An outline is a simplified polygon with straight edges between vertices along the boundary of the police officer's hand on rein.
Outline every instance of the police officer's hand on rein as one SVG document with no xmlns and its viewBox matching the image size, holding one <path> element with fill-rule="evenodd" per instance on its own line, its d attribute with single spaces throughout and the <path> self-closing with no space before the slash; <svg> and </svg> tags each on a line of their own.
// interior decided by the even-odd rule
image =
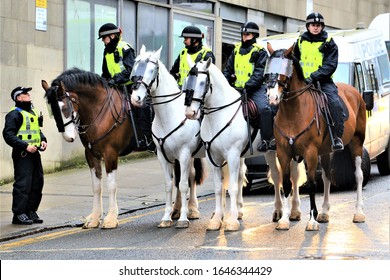
<svg viewBox="0 0 390 280">
<path fill-rule="evenodd" d="M 111 79 L 108 81 L 108 85 L 111 87 L 115 87 L 116 86 L 115 81 L 114 79 Z"/>
</svg>

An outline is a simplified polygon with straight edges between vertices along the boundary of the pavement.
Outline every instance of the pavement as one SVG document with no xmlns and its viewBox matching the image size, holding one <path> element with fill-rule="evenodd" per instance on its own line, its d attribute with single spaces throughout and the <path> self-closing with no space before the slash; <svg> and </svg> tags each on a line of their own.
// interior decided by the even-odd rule
<svg viewBox="0 0 390 280">
<path fill-rule="evenodd" d="M 48 231 L 60 228 L 82 226 L 85 217 L 90 214 L 92 207 L 92 190 L 90 170 L 86 167 L 82 168 L 72 169 L 45 175 L 45 182 L 43 190 L 43 197 L 37 213 L 45 222 L 41 224 L 25 225 L 14 225 L 11 223 L 13 215 L 11 210 L 12 202 L 12 183 L 7 184 L 0 186 L 0 242 L 9 240 L 41 232 Z M 119 217 L 134 211 L 151 207 L 163 206 L 165 203 L 165 193 L 163 185 L 163 174 L 156 156 L 151 158 L 135 159 L 124 163 L 120 163 L 117 172 L 117 198 L 119 213 Z M 206 196 L 214 193 L 214 188 L 211 182 L 210 171 L 208 177 L 203 186 L 197 188 L 198 197 Z M 103 209 L 107 211 L 108 197 L 105 183 L 107 178 L 103 176 Z"/>
</svg>

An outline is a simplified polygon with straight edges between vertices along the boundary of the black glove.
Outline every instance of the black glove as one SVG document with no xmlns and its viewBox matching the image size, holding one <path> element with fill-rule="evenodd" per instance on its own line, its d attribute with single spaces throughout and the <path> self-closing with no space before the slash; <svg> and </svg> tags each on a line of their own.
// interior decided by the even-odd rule
<svg viewBox="0 0 390 280">
<path fill-rule="evenodd" d="M 305 79 L 305 82 L 308 84 L 313 84 L 313 81 L 311 77 L 309 77 Z"/>
<path fill-rule="evenodd" d="M 231 74 L 228 81 L 231 86 L 232 84 L 232 87 L 235 83 L 237 79 L 236 75 L 235 74 Z"/>
<path fill-rule="evenodd" d="M 111 87 L 115 87 L 116 85 L 115 80 L 114 79 L 110 79 L 108 82 L 108 85 Z"/>
</svg>

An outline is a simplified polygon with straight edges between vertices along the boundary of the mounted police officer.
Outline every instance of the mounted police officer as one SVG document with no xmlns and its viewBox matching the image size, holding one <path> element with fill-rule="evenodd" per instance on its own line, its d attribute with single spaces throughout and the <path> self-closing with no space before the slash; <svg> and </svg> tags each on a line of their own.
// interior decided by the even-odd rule
<svg viewBox="0 0 390 280">
<path fill-rule="evenodd" d="M 105 45 L 102 69 L 102 77 L 105 78 L 110 86 L 117 86 L 122 89 L 126 93 L 131 93 L 131 87 L 132 81 L 130 80 L 130 76 L 135 60 L 135 52 L 130 44 L 122 40 L 122 30 L 112 23 L 106 23 L 100 27 L 98 33 L 99 37 Z M 140 142 L 141 148 L 145 148 L 151 152 L 155 152 L 155 145 L 152 138 L 151 126 L 153 115 L 151 106 L 148 102 L 143 108 L 133 108 L 133 109 L 138 117 L 140 128 L 144 137 Z"/>
<path fill-rule="evenodd" d="M 208 48 L 203 45 L 202 40 L 204 37 L 204 35 L 198 27 L 194 26 L 188 26 L 183 29 L 180 37 L 184 38 L 183 44 L 184 42 L 185 48 L 181 52 L 175 61 L 170 71 L 170 74 L 175 77 L 177 81 L 180 88 L 181 88 L 190 70 L 187 60 L 187 54 L 190 55 L 193 62 L 196 63 L 202 60 L 206 60 L 210 57 L 212 58 L 212 62 L 215 63 L 215 57 L 211 49 Z"/>
<path fill-rule="evenodd" d="M 40 128 L 42 125 L 43 119 L 34 108 L 31 101 L 31 97 L 29 93 L 33 88 L 17 87 L 11 93 L 11 97 L 15 105 L 5 117 L 5 125 L 3 131 L 3 137 L 6 143 L 12 147 L 12 156 L 14 168 L 14 176 L 12 208 L 13 216 L 12 223 L 22 225 L 30 225 L 34 223 L 43 223 L 43 221 L 36 212 L 41 202 L 44 179 L 43 169 L 41 161 L 40 151 L 45 151 L 47 146 L 47 140 Z"/>
<path fill-rule="evenodd" d="M 316 85 L 319 81 L 322 91 L 327 95 L 329 109 L 334 123 L 333 130 L 334 142 L 332 146 L 332 151 L 343 150 L 343 143 L 341 139 L 344 129 L 343 109 L 338 94 L 338 90 L 332 79 L 332 75 L 336 70 L 338 63 L 338 47 L 332 38 L 328 36 L 328 32 L 324 31 L 325 23 L 323 16 L 319 13 L 310 13 L 306 19 L 306 27 L 307 31 L 302 34 L 298 39 L 294 49 L 294 54 L 300 61 L 303 70 L 306 83 Z"/>
<path fill-rule="evenodd" d="M 262 140 L 258 147 L 258 151 L 266 151 L 270 149 L 274 150 L 276 148 L 273 136 L 273 113 L 268 100 L 266 92 L 266 86 L 264 82 L 264 69 L 268 56 L 267 52 L 263 47 L 256 43 L 256 40 L 259 36 L 259 28 L 257 24 L 253 22 L 245 22 L 241 28 L 241 42 L 236 44 L 232 53 L 228 59 L 227 64 L 223 72 L 224 75 L 230 84 L 242 92 L 245 89 L 249 99 L 253 100 L 256 105 L 258 112 L 257 122 L 261 133 Z"/>
</svg>

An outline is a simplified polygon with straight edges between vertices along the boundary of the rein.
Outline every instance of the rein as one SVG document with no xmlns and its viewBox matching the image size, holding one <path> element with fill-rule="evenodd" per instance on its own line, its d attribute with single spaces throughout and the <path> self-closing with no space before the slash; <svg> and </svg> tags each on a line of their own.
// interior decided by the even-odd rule
<svg viewBox="0 0 390 280">
<path fill-rule="evenodd" d="M 111 90 L 106 89 L 107 95 L 98 113 L 91 122 L 91 124 L 85 125 L 78 124 L 78 128 L 80 136 L 86 135 L 91 127 L 95 124 L 99 116 L 101 116 L 109 108 L 114 121 L 113 125 L 101 136 L 94 140 L 88 142 L 87 146 L 90 150 L 95 145 L 101 141 L 106 137 L 117 127 L 123 123 L 126 118 L 124 102 L 123 101 L 123 97 L 119 96 L 121 99 L 121 103 L 122 105 L 120 111 L 118 112 L 113 101 L 114 88 L 110 88 Z M 118 96 L 120 93 L 117 90 Z"/>
</svg>

